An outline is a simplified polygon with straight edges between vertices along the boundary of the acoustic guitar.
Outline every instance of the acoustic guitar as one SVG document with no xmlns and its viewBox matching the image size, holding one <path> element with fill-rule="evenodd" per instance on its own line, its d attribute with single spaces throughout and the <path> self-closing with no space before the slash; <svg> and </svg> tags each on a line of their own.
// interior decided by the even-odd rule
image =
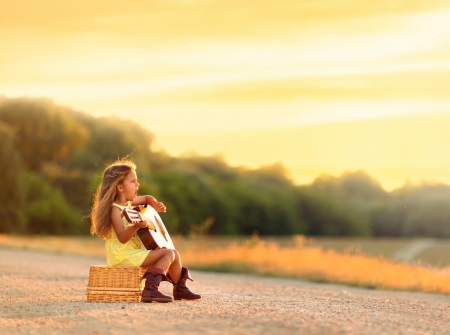
<svg viewBox="0 0 450 335">
<path fill-rule="evenodd" d="M 130 224 L 134 224 L 141 221 L 147 221 L 147 227 L 138 229 L 137 233 L 146 249 L 151 250 L 160 248 L 175 249 L 174 245 L 166 228 L 161 218 L 158 213 L 153 207 L 145 205 L 139 206 L 132 209 L 125 208 L 122 212 L 125 217 Z"/>
</svg>

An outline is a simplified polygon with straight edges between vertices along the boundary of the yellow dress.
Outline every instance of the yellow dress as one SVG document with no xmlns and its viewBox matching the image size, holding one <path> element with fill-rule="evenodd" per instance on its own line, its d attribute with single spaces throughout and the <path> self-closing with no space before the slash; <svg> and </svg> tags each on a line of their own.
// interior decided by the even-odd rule
<svg viewBox="0 0 450 335">
<path fill-rule="evenodd" d="M 140 267 L 148 255 L 151 250 L 141 249 L 141 242 L 136 233 L 127 243 L 123 244 L 119 241 L 113 227 L 111 225 L 111 232 L 110 237 L 106 239 L 105 248 L 106 251 L 107 265 L 111 267 Z M 128 202 L 127 206 L 122 206 L 114 203 L 112 204 L 122 210 L 125 208 L 131 208 L 131 202 Z M 128 228 L 129 224 L 125 217 L 122 217 L 122 221 L 125 229 Z"/>
</svg>

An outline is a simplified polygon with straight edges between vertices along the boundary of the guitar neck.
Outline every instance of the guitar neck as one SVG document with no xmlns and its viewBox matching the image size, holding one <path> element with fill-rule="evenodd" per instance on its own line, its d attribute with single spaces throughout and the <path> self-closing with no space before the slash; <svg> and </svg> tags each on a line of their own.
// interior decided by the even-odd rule
<svg viewBox="0 0 450 335">
<path fill-rule="evenodd" d="M 146 219 L 144 219 L 139 211 L 132 209 L 125 208 L 122 212 L 127 221 L 131 224 L 134 224 L 138 222 L 144 221 Z"/>
</svg>

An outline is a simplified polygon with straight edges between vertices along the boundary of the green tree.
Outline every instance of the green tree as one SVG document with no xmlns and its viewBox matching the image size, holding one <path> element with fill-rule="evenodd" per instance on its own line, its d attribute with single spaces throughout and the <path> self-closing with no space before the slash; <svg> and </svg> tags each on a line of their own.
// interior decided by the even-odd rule
<svg viewBox="0 0 450 335">
<path fill-rule="evenodd" d="M 5 124 L 0 122 L 0 191 L 0 232 L 4 233 L 19 232 L 23 232 L 25 221 L 25 216 L 23 211 L 24 207 L 24 192 L 21 180 L 22 166 L 18 150 L 16 146 L 14 133 L 12 129 Z"/>
<path fill-rule="evenodd" d="M 65 158 L 76 149 L 80 147 L 86 142 L 88 135 L 86 128 L 75 119 L 68 112 L 70 108 L 55 105 L 51 100 L 43 99 L 18 98 L 16 99 L 8 99 L 0 104 L 0 121 L 6 123 L 15 131 L 16 135 L 17 146 L 21 154 L 24 165 L 31 170 L 38 171 L 44 162 L 49 162 Z"/>
<path fill-rule="evenodd" d="M 331 197 L 325 192 L 313 188 L 303 187 L 299 189 L 297 208 L 304 221 L 308 224 L 307 234 L 312 235 L 341 236 L 371 236 L 370 222 L 369 217 L 358 211 L 350 210 L 338 202 L 335 198 Z"/>
<path fill-rule="evenodd" d="M 326 192 L 345 201 L 350 203 L 357 202 L 368 202 L 381 199 L 386 197 L 386 193 L 379 181 L 372 177 L 363 170 L 357 170 L 359 171 L 352 172 L 346 171 L 341 176 L 337 177 L 326 175 L 322 175 L 315 179 L 312 184 L 312 187 Z"/>
<path fill-rule="evenodd" d="M 450 194 L 450 186 L 441 184 L 430 184 L 424 183 L 421 185 L 407 185 L 392 192 L 389 196 L 389 201 L 374 214 L 373 221 L 374 233 L 378 236 L 400 236 L 404 237 L 409 236 L 450 237 L 450 208 L 449 204 Z"/>
<path fill-rule="evenodd" d="M 88 140 L 85 145 L 74 152 L 64 164 L 70 169 L 82 169 L 86 171 L 102 171 L 109 164 L 117 159 L 130 156 L 136 163 L 140 171 L 148 171 L 152 154 L 150 149 L 154 136 L 151 132 L 135 122 L 114 117 L 108 117 L 96 118 L 84 114 L 72 112 L 73 117 L 79 121 L 88 131 L 90 135 Z"/>
<path fill-rule="evenodd" d="M 26 191 L 26 204 L 24 211 L 27 217 L 27 223 L 26 232 L 36 234 L 54 234 L 58 235 L 65 234 L 87 234 L 89 231 L 88 223 L 82 221 L 82 215 L 71 207 L 66 201 L 61 191 L 50 184 L 43 178 L 35 173 L 29 172 L 24 174 L 24 180 Z"/>
<path fill-rule="evenodd" d="M 89 214 L 89 211 L 95 189 L 92 184 L 96 174 L 92 171 L 75 168 L 70 169 L 60 164 L 49 163 L 44 165 L 40 173 L 40 175 L 54 187 L 61 191 L 71 207 L 81 212 L 86 216 Z M 97 174 L 101 174 L 100 170 Z"/>
</svg>

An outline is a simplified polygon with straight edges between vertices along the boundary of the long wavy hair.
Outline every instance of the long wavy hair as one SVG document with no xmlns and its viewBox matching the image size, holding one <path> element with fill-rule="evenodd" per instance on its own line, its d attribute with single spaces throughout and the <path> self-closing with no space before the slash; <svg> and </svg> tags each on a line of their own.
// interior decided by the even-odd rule
<svg viewBox="0 0 450 335">
<path fill-rule="evenodd" d="M 93 205 L 91 211 L 91 235 L 97 234 L 102 239 L 109 238 L 112 226 L 111 221 L 111 208 L 117 193 L 117 186 L 122 184 L 127 174 L 136 170 L 136 166 L 132 161 L 126 160 L 118 160 L 106 168 L 103 174 L 102 180 L 94 197 Z"/>
</svg>

